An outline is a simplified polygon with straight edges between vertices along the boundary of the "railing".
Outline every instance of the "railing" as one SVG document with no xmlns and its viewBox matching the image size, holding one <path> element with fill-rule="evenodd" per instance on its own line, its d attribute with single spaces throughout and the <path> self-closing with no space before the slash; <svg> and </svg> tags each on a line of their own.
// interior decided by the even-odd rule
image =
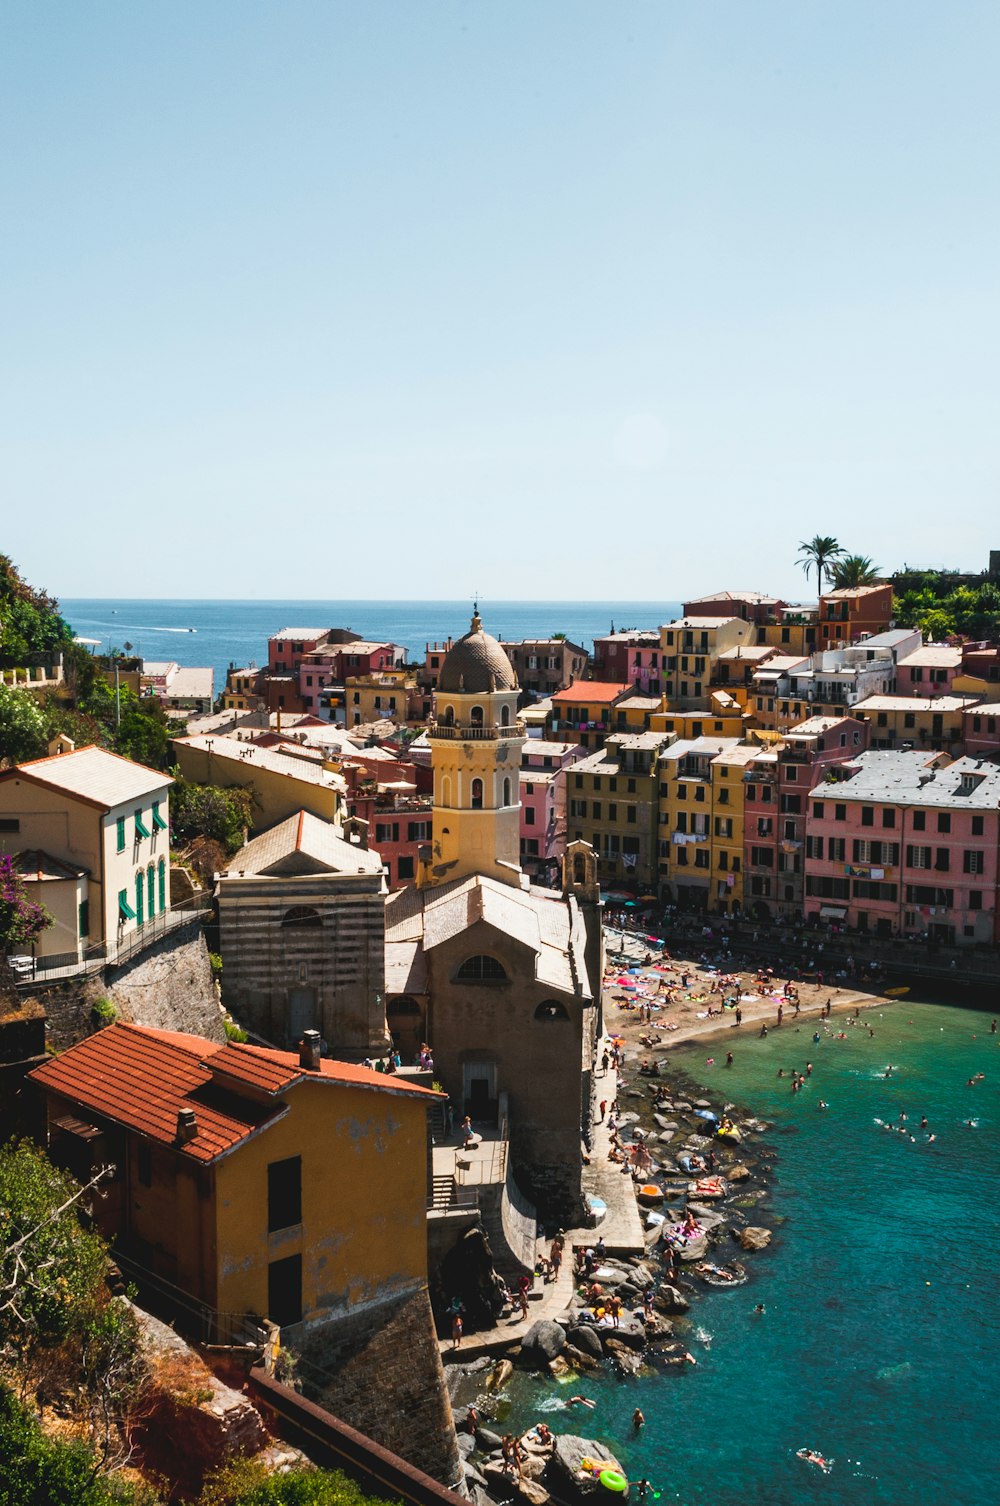
<svg viewBox="0 0 1000 1506">
<path fill-rule="evenodd" d="M 480 726 L 464 723 L 449 724 L 435 721 L 430 722 L 427 729 L 428 737 L 440 740 L 477 741 L 491 741 L 506 738 L 522 737 L 526 735 L 523 721 L 518 719 L 507 727 L 496 723 L 485 724 Z"/>
<path fill-rule="evenodd" d="M 72 952 L 33 957 L 31 971 L 22 975 L 18 973 L 14 981 L 22 986 L 54 973 L 95 971 L 104 966 L 117 966 L 183 926 L 197 921 L 212 908 L 212 895 L 205 893 L 184 901 L 150 920 L 120 941 L 110 944 L 100 943 L 89 946 L 80 954 Z"/>
<path fill-rule="evenodd" d="M 236 1346 L 256 1345 L 263 1347 L 268 1336 L 259 1314 L 222 1312 L 213 1308 L 154 1272 L 132 1257 L 113 1248 L 112 1257 L 125 1278 L 136 1286 L 145 1306 L 157 1316 L 177 1325 L 188 1336 L 201 1343 Z"/>
</svg>

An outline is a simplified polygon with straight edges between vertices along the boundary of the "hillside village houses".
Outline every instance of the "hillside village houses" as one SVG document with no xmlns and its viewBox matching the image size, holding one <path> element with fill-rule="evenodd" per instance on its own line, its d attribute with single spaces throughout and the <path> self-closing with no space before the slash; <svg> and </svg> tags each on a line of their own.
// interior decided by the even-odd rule
<svg viewBox="0 0 1000 1506">
<path fill-rule="evenodd" d="M 35 955 L 53 965 L 80 962 L 91 948 L 112 956 L 149 922 L 167 915 L 171 903 L 168 799 L 172 778 L 93 745 L 77 749 L 69 738 L 57 738 L 48 757 L 27 762 L 0 773 L 0 851 L 15 857 L 31 898 L 45 905 L 54 923 L 39 936 Z"/>
</svg>

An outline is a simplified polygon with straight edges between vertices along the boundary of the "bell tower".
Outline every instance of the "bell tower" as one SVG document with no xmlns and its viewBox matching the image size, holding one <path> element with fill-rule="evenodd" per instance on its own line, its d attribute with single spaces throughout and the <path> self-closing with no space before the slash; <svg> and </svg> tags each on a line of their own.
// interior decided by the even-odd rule
<svg viewBox="0 0 1000 1506">
<path fill-rule="evenodd" d="M 432 751 L 433 789 L 433 842 L 430 860 L 422 864 L 419 881 L 422 886 L 440 884 L 475 873 L 519 888 L 528 884 L 520 868 L 520 757 L 526 733 L 517 713 L 519 689 L 513 667 L 497 640 L 484 632 L 478 610 L 474 613 L 469 633 L 455 643 L 443 661 L 435 694 L 435 715 L 427 731 Z"/>
</svg>

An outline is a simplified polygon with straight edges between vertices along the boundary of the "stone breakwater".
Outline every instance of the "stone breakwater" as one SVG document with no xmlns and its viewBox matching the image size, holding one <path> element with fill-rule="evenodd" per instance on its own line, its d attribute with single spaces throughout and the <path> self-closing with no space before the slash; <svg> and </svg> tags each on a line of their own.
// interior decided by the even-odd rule
<svg viewBox="0 0 1000 1506">
<path fill-rule="evenodd" d="M 590 1413 L 586 1382 L 597 1372 L 624 1377 L 658 1375 L 680 1377 L 697 1359 L 697 1305 L 716 1289 L 752 1282 L 754 1261 L 771 1242 L 773 1220 L 766 1211 L 775 1155 L 763 1138 L 768 1125 L 724 1102 L 714 1103 L 688 1087 L 677 1072 L 668 1077 L 620 1079 L 611 1154 L 622 1156 L 623 1175 L 634 1175 L 646 1226 L 645 1251 L 642 1257 L 617 1258 L 604 1252 L 598 1224 L 591 1243 L 574 1247 L 575 1291 L 560 1318 L 538 1320 L 502 1358 L 446 1365 L 468 1490 L 478 1506 L 521 1498 L 539 1506 L 551 1500 L 570 1503 L 612 1493 L 598 1482 L 601 1468 L 625 1474 L 606 1446 L 577 1432 Z M 542 1422 L 513 1438 L 503 1426 L 519 1371 L 552 1378 L 554 1388 Z"/>
</svg>

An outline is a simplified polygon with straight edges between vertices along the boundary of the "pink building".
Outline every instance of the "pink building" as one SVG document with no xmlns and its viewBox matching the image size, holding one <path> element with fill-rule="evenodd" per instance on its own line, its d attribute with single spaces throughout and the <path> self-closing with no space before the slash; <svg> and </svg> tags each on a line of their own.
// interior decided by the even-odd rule
<svg viewBox="0 0 1000 1506">
<path fill-rule="evenodd" d="M 863 754 L 852 777 L 842 783 L 817 787 L 811 794 L 807 822 L 805 913 L 882 935 L 930 936 L 932 940 L 956 945 L 993 944 L 997 938 L 998 843 L 1000 839 L 1000 767 L 967 756 L 949 763 L 946 754 L 917 751 L 877 751 Z"/>
<path fill-rule="evenodd" d="M 579 743 L 563 743 L 529 739 L 522 750 L 520 785 L 521 812 L 520 829 L 520 864 L 529 877 L 539 880 L 555 879 L 560 872 L 566 839 L 566 770 L 587 753 Z"/>
<path fill-rule="evenodd" d="M 781 916 L 797 919 L 803 914 L 806 832 L 810 793 L 835 767 L 856 759 L 868 748 L 868 727 L 849 717 L 816 716 L 801 722 L 787 731 L 781 743 L 771 746 L 747 764 L 744 776 L 744 840 L 745 908 L 758 917 Z"/>
<path fill-rule="evenodd" d="M 348 643 L 330 643 L 322 645 L 303 655 L 297 667 L 299 696 L 304 709 L 318 713 L 325 712 L 333 719 L 342 720 L 344 713 L 344 697 L 336 687 L 342 688 L 347 677 L 361 677 L 393 668 L 405 660 L 405 651 L 401 646 L 390 643 L 370 643 L 363 640 L 355 640 Z"/>
<path fill-rule="evenodd" d="M 962 649 L 944 644 L 926 644 L 897 661 L 896 694 L 902 696 L 934 696 L 948 693 L 956 676 L 962 672 Z"/>
<path fill-rule="evenodd" d="M 594 640 L 594 665 L 593 672 L 595 680 L 626 682 L 634 686 L 644 694 L 660 695 L 662 688 L 662 656 L 659 629 L 614 632 Z"/>
<path fill-rule="evenodd" d="M 328 641 L 329 629 L 307 628 L 285 628 L 268 639 L 268 673 L 272 676 L 296 676 L 303 656 L 314 652 L 319 645 Z"/>
<path fill-rule="evenodd" d="M 991 756 L 1000 751 L 1000 703 L 987 702 L 978 704 L 962 712 L 963 734 L 963 746 L 966 754 L 973 757 Z"/>
</svg>

